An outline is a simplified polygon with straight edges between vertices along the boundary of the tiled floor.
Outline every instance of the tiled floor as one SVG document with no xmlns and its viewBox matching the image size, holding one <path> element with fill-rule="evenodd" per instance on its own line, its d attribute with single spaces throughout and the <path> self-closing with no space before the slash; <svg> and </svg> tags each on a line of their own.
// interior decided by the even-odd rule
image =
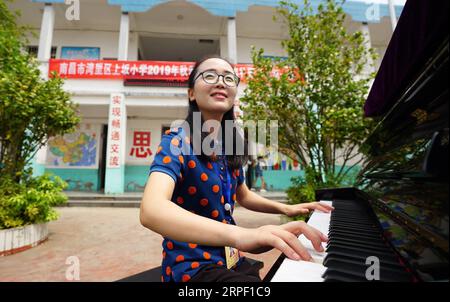
<svg viewBox="0 0 450 302">
<path fill-rule="evenodd" d="M 48 240 L 42 244 L 29 250 L 0 258 L 0 281 L 68 281 L 66 277 L 67 271 L 70 280 L 73 264 L 73 259 L 78 259 L 80 266 L 80 281 L 114 281 L 149 269 L 161 265 L 161 247 L 162 237 L 141 226 L 139 222 L 139 208 L 121 208 L 71 207 L 69 208 L 58 208 L 60 219 L 49 224 L 50 235 Z M 248 227 L 256 227 L 266 224 L 280 224 L 280 215 L 265 214 L 249 211 L 241 207 L 236 207 L 234 216 L 238 225 Z M 249 257 L 263 261 L 266 265 L 261 271 L 261 276 L 265 275 L 280 253 L 276 249 L 266 253 L 257 255 L 249 255 Z M 69 258 L 71 255 L 78 258 Z"/>
</svg>

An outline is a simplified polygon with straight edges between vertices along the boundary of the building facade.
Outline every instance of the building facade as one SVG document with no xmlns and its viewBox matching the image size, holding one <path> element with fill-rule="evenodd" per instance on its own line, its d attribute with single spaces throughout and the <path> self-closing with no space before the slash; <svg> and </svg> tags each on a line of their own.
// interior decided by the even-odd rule
<svg viewBox="0 0 450 302">
<path fill-rule="evenodd" d="M 175 119 L 183 119 L 187 113 L 188 103 L 185 81 L 193 62 L 207 54 L 218 54 L 238 64 L 236 71 L 242 73 L 251 69 L 251 46 L 264 49 L 265 55 L 279 57 L 287 56 L 281 46 L 281 40 L 289 38 L 286 26 L 279 21 L 272 21 L 278 1 L 252 1 L 248 0 L 222 1 L 193 0 L 189 1 L 139 0 L 17 0 L 10 5 L 11 10 L 21 10 L 20 23 L 30 25 L 38 35 L 29 37 L 29 50 L 36 52 L 43 76 L 47 78 L 52 70 L 66 77 L 64 89 L 71 93 L 73 101 L 79 105 L 79 114 L 82 120 L 78 130 L 74 133 L 50 140 L 46 147 L 39 150 L 34 163 L 34 173 L 51 172 L 63 178 L 69 185 L 69 190 L 103 192 L 111 194 L 143 190 L 148 176 L 148 169 L 163 133 Z M 346 1 L 343 7 L 347 15 L 346 26 L 350 31 L 361 30 L 366 36 L 368 44 L 379 52 L 381 59 L 392 33 L 391 17 L 398 17 L 403 6 L 401 2 L 394 6 L 395 14 L 384 1 L 355 1 Z M 265 177 L 270 189 L 285 189 L 291 177 L 301 173 L 294 164 L 281 163 L 281 169 L 267 171 Z M 244 82 L 239 88 L 237 103 L 245 88 Z M 314 7 L 323 1 L 311 0 Z"/>
</svg>

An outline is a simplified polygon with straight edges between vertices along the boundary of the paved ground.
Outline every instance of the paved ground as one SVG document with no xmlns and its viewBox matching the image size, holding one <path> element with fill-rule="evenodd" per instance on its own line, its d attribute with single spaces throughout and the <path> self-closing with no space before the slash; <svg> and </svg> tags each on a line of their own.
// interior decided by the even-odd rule
<svg viewBox="0 0 450 302">
<path fill-rule="evenodd" d="M 141 226 L 139 222 L 139 209 L 135 208 L 77 207 L 58 208 L 60 219 L 49 224 L 50 239 L 38 246 L 26 251 L 8 256 L 0 257 L 0 281 L 66 281 L 66 271 L 71 264 L 66 264 L 67 257 L 77 256 L 80 263 L 80 281 L 114 281 L 149 269 L 161 265 L 161 247 L 162 237 Z M 236 207 L 234 215 L 238 225 L 249 227 L 256 227 L 266 224 L 280 224 L 281 215 L 265 214 L 249 211 L 241 207 Z M 280 254 L 276 249 L 266 253 L 258 255 L 248 255 L 252 258 L 265 262 L 265 267 L 261 272 L 262 278 Z"/>
</svg>

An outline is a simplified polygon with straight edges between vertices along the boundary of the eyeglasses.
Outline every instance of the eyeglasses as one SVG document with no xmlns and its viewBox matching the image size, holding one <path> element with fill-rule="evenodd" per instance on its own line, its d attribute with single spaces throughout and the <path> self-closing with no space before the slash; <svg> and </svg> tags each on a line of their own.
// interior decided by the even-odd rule
<svg viewBox="0 0 450 302">
<path fill-rule="evenodd" d="M 217 72 L 209 70 L 211 71 L 206 71 L 202 72 L 196 76 L 196 77 L 194 81 L 196 81 L 201 75 L 205 83 L 210 84 L 217 84 L 221 76 L 223 79 L 223 83 L 229 87 L 236 87 L 238 86 L 240 81 L 239 77 L 234 74 L 228 73 L 230 74 L 219 75 Z"/>
</svg>

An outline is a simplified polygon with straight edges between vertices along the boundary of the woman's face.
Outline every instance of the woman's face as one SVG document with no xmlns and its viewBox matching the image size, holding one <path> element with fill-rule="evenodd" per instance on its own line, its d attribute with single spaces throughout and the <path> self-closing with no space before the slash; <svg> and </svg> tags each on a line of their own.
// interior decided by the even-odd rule
<svg viewBox="0 0 450 302">
<path fill-rule="evenodd" d="M 188 90 L 189 100 L 191 101 L 196 100 L 198 106 L 202 113 L 223 114 L 230 110 L 233 106 L 237 91 L 237 87 L 229 87 L 224 82 L 224 78 L 221 76 L 216 84 L 208 84 L 203 80 L 202 76 L 197 76 L 201 73 L 207 71 L 214 71 L 220 75 L 225 75 L 228 73 L 234 74 L 234 71 L 230 64 L 221 59 L 215 58 L 211 58 L 201 63 L 197 70 L 196 76 L 197 78 L 194 84 L 194 87 Z"/>
</svg>

